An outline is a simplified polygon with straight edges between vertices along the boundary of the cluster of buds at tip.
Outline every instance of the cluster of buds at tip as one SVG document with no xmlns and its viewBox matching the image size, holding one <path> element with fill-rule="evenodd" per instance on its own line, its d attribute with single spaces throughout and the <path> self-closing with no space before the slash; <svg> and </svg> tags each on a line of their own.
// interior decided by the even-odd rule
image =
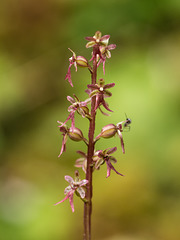
<svg viewBox="0 0 180 240">
<path fill-rule="evenodd" d="M 103 71 L 105 75 L 105 64 L 106 58 L 110 58 L 111 56 L 110 50 L 112 50 L 116 48 L 116 46 L 117 45 L 113 44 L 108 45 L 109 40 L 110 36 L 111 35 L 104 35 L 103 37 L 100 31 L 97 31 L 93 37 L 86 37 L 85 39 L 89 41 L 86 45 L 86 49 L 87 48 L 93 47 L 92 57 L 90 60 L 90 61 L 94 59 L 98 62 L 98 66 L 101 64 L 99 63 L 103 63 Z"/>
<path fill-rule="evenodd" d="M 66 175 L 65 178 L 65 179 L 69 184 L 69 186 L 65 188 L 64 193 L 66 195 L 64 199 L 59 202 L 58 202 L 54 205 L 57 205 L 63 202 L 68 199 L 69 199 L 70 205 L 73 213 L 74 211 L 74 206 L 73 199 L 74 193 L 78 196 L 83 200 L 85 201 L 85 190 L 83 186 L 85 186 L 88 182 L 88 180 L 84 179 L 85 180 L 80 180 L 79 175 L 79 173 L 76 169 L 75 174 L 75 179 L 74 179 L 70 176 Z"/>
</svg>

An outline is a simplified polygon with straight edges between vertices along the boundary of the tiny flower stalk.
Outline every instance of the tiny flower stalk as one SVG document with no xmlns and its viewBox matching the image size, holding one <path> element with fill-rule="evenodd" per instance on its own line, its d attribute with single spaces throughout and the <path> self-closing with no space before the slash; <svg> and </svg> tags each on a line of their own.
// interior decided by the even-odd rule
<svg viewBox="0 0 180 240">
<path fill-rule="evenodd" d="M 105 75 L 105 63 L 107 59 L 111 58 L 111 53 L 110 51 L 116 48 L 115 44 L 109 44 L 110 35 L 106 35 L 102 36 L 101 32 L 97 31 L 93 37 L 88 37 L 84 38 L 88 41 L 85 48 L 92 49 L 91 57 L 89 61 L 84 56 L 78 56 L 69 48 L 73 56 L 69 60 L 69 67 L 65 79 L 68 80 L 69 84 L 73 87 L 71 75 L 71 67 L 74 65 L 76 72 L 79 66 L 80 67 L 87 69 L 91 75 L 91 82 L 87 84 L 87 88 L 85 91 L 88 96 L 84 101 L 81 101 L 74 93 L 73 96 L 67 96 L 67 100 L 71 103 L 68 109 L 68 116 L 65 122 L 58 121 L 60 131 L 63 137 L 59 158 L 66 149 L 66 145 L 68 138 L 75 142 L 83 141 L 86 147 L 85 151 L 78 150 L 77 153 L 82 157 L 76 159 L 74 167 L 82 168 L 83 172 L 85 175 L 85 179 L 80 180 L 79 172 L 75 170 L 75 179 L 67 175 L 66 174 L 65 179 L 69 184 L 69 186 L 65 188 L 64 193 L 66 196 L 61 201 L 56 203 L 55 205 L 62 203 L 68 199 L 73 213 L 75 210 L 73 199 L 75 195 L 83 201 L 84 205 L 84 218 L 83 216 L 84 229 L 83 240 L 91 240 L 91 224 L 92 206 L 93 184 L 93 172 L 102 168 L 102 165 L 106 166 L 107 170 L 106 178 L 110 177 L 112 171 L 121 176 L 124 176 L 117 170 L 119 166 L 115 169 L 114 164 L 118 162 L 115 157 L 111 155 L 117 150 L 117 147 L 109 148 L 102 150 L 95 150 L 96 144 L 103 138 L 107 139 L 118 135 L 121 143 L 122 152 L 125 153 L 123 135 L 125 130 L 130 128 L 131 121 L 129 118 L 116 124 L 111 123 L 103 127 L 100 133 L 95 137 L 94 137 L 96 122 L 96 114 L 98 110 L 104 115 L 109 116 L 108 112 L 103 112 L 101 108 L 103 108 L 107 111 L 113 113 L 106 99 L 112 96 L 112 93 L 108 90 L 114 87 L 116 83 L 108 83 L 102 78 L 97 79 L 97 70 L 101 64 Z M 82 130 L 76 127 L 79 126 L 75 122 L 76 112 L 84 119 L 88 119 L 89 126 L 88 131 L 88 136 L 86 139 Z M 67 125 L 71 119 L 71 125 L 67 127 Z"/>
</svg>

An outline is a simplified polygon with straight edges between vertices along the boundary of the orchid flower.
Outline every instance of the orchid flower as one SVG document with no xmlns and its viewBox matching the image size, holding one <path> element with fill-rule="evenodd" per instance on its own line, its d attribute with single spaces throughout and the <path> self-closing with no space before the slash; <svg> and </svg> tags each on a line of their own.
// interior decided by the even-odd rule
<svg viewBox="0 0 180 240">
<path fill-rule="evenodd" d="M 66 125 L 61 122 L 58 121 L 58 124 L 59 122 L 60 126 L 58 126 L 60 130 L 61 133 L 62 131 L 63 138 L 62 145 L 60 153 L 58 157 L 59 157 L 63 154 L 62 153 L 66 151 L 66 144 L 68 137 L 72 140 L 78 142 L 76 141 L 81 141 L 83 140 L 87 145 L 87 139 L 85 139 L 81 130 L 77 128 L 74 128 L 72 131 L 72 128 L 68 128 Z"/>
<path fill-rule="evenodd" d="M 106 162 L 107 168 L 107 174 L 106 178 L 110 176 L 110 174 L 111 170 L 115 171 L 117 174 L 123 176 L 123 175 L 116 170 L 111 163 L 111 162 L 115 163 L 118 161 L 112 156 L 109 155 L 113 153 L 117 150 L 117 147 L 113 147 L 115 148 L 110 148 L 106 149 L 103 151 L 101 150 L 97 151 L 93 157 L 93 161 L 95 162 L 95 168 L 98 169 L 99 169 L 102 164 L 104 164 L 104 162 Z"/>
<path fill-rule="evenodd" d="M 110 35 L 106 35 L 102 36 L 102 33 L 100 31 L 96 31 L 95 35 L 92 37 L 85 37 L 85 39 L 89 41 L 86 45 L 86 48 L 88 48 L 96 46 L 107 46 L 108 44 L 108 40 L 109 42 Z"/>
<path fill-rule="evenodd" d="M 76 54 L 69 48 L 68 48 L 73 54 L 74 55 L 70 58 L 69 59 L 70 65 L 69 63 L 68 71 L 66 75 L 65 80 L 68 80 L 71 86 L 73 87 L 73 84 L 71 78 L 71 68 L 73 64 L 77 73 L 77 65 L 81 67 L 87 67 L 91 68 L 90 67 L 88 63 L 88 60 L 82 56 L 76 56 Z"/>
<path fill-rule="evenodd" d="M 101 59 L 104 60 L 104 58 L 100 50 L 100 46 L 107 46 L 109 41 L 110 35 L 104 35 L 103 37 L 100 31 L 97 31 L 93 37 L 86 37 L 85 39 L 89 41 L 86 45 L 86 49 L 87 48 L 93 47 L 92 58 L 89 60 L 92 61 L 94 59 L 96 59 L 97 62 L 99 57 Z"/>
<path fill-rule="evenodd" d="M 114 112 L 110 109 L 109 109 L 108 105 L 105 101 L 104 98 L 112 96 L 112 95 L 113 94 L 106 89 L 111 88 L 115 86 L 115 83 L 106 84 L 106 86 L 104 80 L 105 79 L 100 78 L 102 79 L 99 79 L 98 84 L 90 84 L 86 86 L 92 90 L 90 94 L 90 97 L 92 97 L 96 96 L 96 99 L 95 110 L 102 105 L 103 105 L 105 109 L 111 112 Z"/>
<path fill-rule="evenodd" d="M 75 121 L 74 116 L 76 111 L 84 118 L 86 117 L 90 119 L 91 119 L 91 117 L 89 113 L 89 109 L 88 109 L 87 105 L 91 100 L 90 98 L 85 100 L 86 101 L 82 101 L 82 102 L 78 99 L 76 95 L 74 93 L 74 100 L 72 97 L 68 96 L 67 95 L 67 99 L 72 105 L 71 104 L 68 108 L 68 112 L 70 112 L 70 113 L 66 120 L 61 126 L 64 126 L 69 119 L 71 119 L 72 123 L 71 127 L 72 131 L 74 130 L 75 126 Z"/>
<path fill-rule="evenodd" d="M 100 59 L 97 66 L 99 66 L 101 62 L 102 64 L 103 62 L 103 71 L 105 76 L 105 66 L 106 58 L 111 58 L 111 54 L 110 50 L 112 50 L 116 48 L 116 45 L 115 44 L 111 44 L 107 46 L 100 46 L 100 51 L 102 55 L 102 59 L 101 57 Z"/>
<path fill-rule="evenodd" d="M 75 193 L 80 196 L 81 199 L 84 199 L 85 197 L 85 191 L 83 187 L 81 187 L 85 185 L 89 182 L 86 179 L 82 180 L 79 179 L 79 175 L 78 171 L 76 171 L 76 175 L 75 180 L 70 176 L 66 175 L 65 178 L 66 181 L 70 184 L 69 186 L 65 188 L 64 193 L 66 195 L 64 199 L 59 202 L 53 205 L 57 205 L 63 202 L 68 199 L 69 199 L 70 204 L 72 211 L 73 212 L 74 212 L 74 208 L 73 197 L 74 193 Z"/>
<path fill-rule="evenodd" d="M 78 152 L 81 156 L 81 158 L 78 158 L 75 163 L 75 167 L 82 168 L 82 169 L 86 174 L 87 164 L 87 154 L 81 151 L 77 151 L 77 154 Z"/>
</svg>

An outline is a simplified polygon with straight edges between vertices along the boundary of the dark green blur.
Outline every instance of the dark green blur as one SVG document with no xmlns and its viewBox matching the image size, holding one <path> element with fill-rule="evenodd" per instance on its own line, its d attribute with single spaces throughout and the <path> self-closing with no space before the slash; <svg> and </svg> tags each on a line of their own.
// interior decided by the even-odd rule
<svg viewBox="0 0 180 240">
<path fill-rule="evenodd" d="M 64 175 L 73 175 L 75 169 L 73 165 L 79 156 L 75 150 L 87 151 L 85 145 L 81 142 L 67 141 L 67 151 L 58 159 L 62 139 L 56 120 L 65 121 L 68 115 L 67 108 L 69 104 L 65 97 L 74 93 L 82 100 L 88 97 L 84 91 L 90 82 L 90 75 L 88 70 L 79 68 L 77 74 L 72 66 L 72 74 L 73 88 L 64 80 L 69 64 L 68 58 L 72 56 L 68 48 L 90 60 L 92 50 L 84 48 L 87 42 L 83 37 L 92 36 L 98 29 L 103 35 L 111 34 L 110 43 L 114 43 L 118 46 L 112 52 L 112 58 L 106 61 L 106 76 L 103 75 L 102 66 L 98 68 L 98 78 L 104 77 L 107 83 L 115 82 L 115 87 L 111 89 L 112 98 L 107 99 L 110 107 L 114 112 L 108 117 L 101 115 L 98 110 L 96 128 L 96 135 L 100 133 L 101 128 L 109 123 L 117 123 L 125 119 L 125 112 L 132 121 L 130 132 L 123 132 L 126 154 L 122 154 L 120 140 L 116 137 L 108 140 L 104 138 L 97 143 L 96 150 L 117 146 L 119 150 L 114 154 L 118 161 L 114 167 L 126 177 L 122 177 L 113 172 L 106 180 L 106 165 L 102 166 L 100 171 L 94 172 L 93 192 L 92 240 L 180 240 L 180 234 L 180 129 L 179 125 L 180 109 L 180 0 L 113 0 L 109 1 L 65 0 L 1 0 L 0 5 L 0 240 L 82 240 L 83 230 L 83 204 L 76 196 L 74 197 L 75 213 L 72 212 L 68 201 L 56 206 L 52 205 L 64 198 L 64 189 L 68 184 L 64 179 Z M 88 120 L 76 114 L 75 125 L 83 130 L 84 134 L 87 138 L 88 126 Z M 80 169 L 81 178 L 84 178 L 84 172 Z"/>
</svg>

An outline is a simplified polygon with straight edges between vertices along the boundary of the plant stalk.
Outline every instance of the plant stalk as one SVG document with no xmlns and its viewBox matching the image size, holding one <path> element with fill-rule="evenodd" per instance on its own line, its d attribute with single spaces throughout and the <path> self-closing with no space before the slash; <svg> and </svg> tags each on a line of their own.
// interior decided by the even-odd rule
<svg viewBox="0 0 180 240">
<path fill-rule="evenodd" d="M 95 143 L 94 141 L 95 121 L 96 114 L 95 110 L 96 96 L 93 96 L 91 100 L 91 115 L 92 119 L 90 121 L 88 139 L 89 137 L 89 141 L 87 155 L 87 163 L 86 178 L 88 181 L 86 195 L 87 202 L 84 203 L 84 233 L 83 240 L 91 240 L 91 224 L 92 204 L 92 175 L 93 171 L 92 162 L 93 161 L 92 158 L 94 154 L 94 147 Z M 91 75 L 91 83 L 94 84 L 96 83 L 97 75 L 97 65 L 96 56 L 93 61 L 93 69 Z"/>
</svg>

